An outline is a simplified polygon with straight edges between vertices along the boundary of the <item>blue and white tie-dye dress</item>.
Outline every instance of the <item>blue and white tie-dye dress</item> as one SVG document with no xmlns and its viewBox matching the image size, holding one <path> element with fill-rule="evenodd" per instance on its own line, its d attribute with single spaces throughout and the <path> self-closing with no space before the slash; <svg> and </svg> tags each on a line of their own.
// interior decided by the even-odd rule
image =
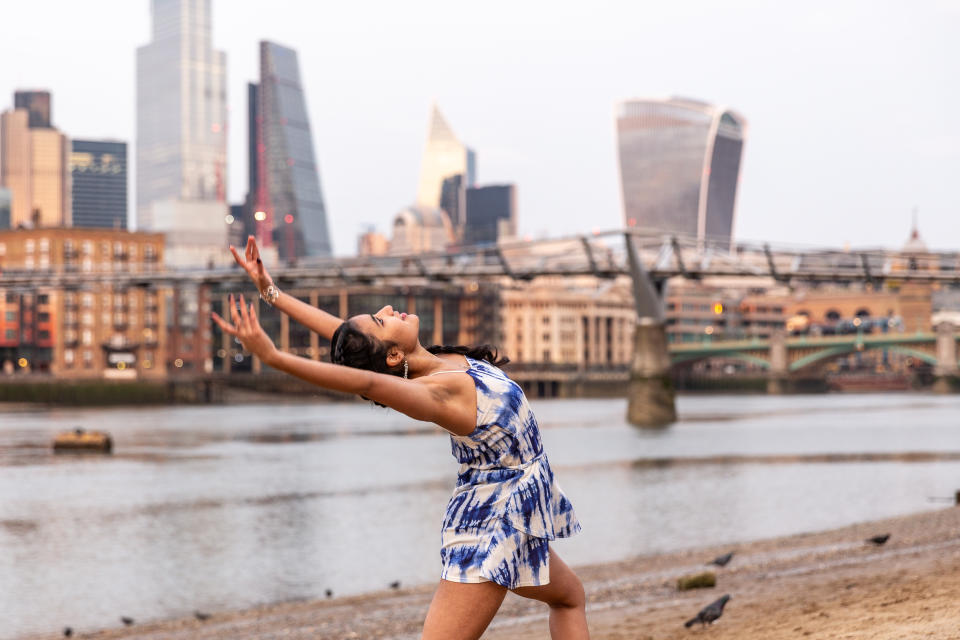
<svg viewBox="0 0 960 640">
<path fill-rule="evenodd" d="M 455 490 L 446 510 L 442 530 L 442 578 L 449 581 L 472 583 L 490 581 L 511 588 L 549 584 L 548 542 L 558 537 L 569 537 L 581 529 L 571 504 L 558 486 L 542 446 L 539 428 L 522 389 L 498 368 L 486 362 L 467 358 L 469 368 L 466 372 L 475 382 L 477 394 L 477 428 L 468 436 L 451 435 L 452 452 L 461 465 Z"/>
</svg>

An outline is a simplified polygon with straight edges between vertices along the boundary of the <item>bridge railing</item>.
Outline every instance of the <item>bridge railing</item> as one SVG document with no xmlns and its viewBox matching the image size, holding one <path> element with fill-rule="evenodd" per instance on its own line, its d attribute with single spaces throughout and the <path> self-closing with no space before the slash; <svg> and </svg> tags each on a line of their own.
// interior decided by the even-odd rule
<svg viewBox="0 0 960 640">
<path fill-rule="evenodd" d="M 960 284 L 960 252 L 907 253 L 882 249 L 858 249 L 844 250 L 742 242 L 731 245 L 679 235 L 668 235 L 644 229 L 622 229 L 577 236 L 454 248 L 449 251 L 413 255 L 304 259 L 271 268 L 274 278 L 291 282 L 326 284 L 347 283 L 380 283 L 401 280 L 457 281 L 499 278 L 529 279 L 546 276 L 612 278 L 631 275 L 627 243 L 633 246 L 647 274 L 656 281 L 672 277 L 705 278 L 716 276 L 765 278 L 783 282 L 868 282 L 876 284 L 906 282 L 943 282 Z M 0 276 L 2 286 L 82 285 L 90 282 L 142 285 L 170 282 L 227 283 L 245 280 L 247 275 L 235 265 L 185 269 L 158 269 L 156 263 L 142 264 L 128 262 L 104 270 L 77 270 L 56 266 L 42 270 L 7 264 Z"/>
</svg>

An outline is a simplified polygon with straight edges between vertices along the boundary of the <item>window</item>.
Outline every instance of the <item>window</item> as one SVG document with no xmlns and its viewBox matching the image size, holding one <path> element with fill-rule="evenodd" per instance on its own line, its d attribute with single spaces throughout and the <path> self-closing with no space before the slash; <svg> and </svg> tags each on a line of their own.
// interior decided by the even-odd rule
<svg viewBox="0 0 960 640">
<path fill-rule="evenodd" d="M 9 322 L 15 322 L 17 318 L 17 313 L 14 311 L 6 311 L 5 316 L 6 321 Z"/>
<path fill-rule="evenodd" d="M 8 340 L 15 340 L 16 338 L 16 330 L 14 329 L 6 329 L 5 334 L 5 339 Z"/>
<path fill-rule="evenodd" d="M 48 312 L 39 312 L 37 317 L 38 321 L 42 323 L 46 323 L 50 322 L 50 313 Z"/>
</svg>

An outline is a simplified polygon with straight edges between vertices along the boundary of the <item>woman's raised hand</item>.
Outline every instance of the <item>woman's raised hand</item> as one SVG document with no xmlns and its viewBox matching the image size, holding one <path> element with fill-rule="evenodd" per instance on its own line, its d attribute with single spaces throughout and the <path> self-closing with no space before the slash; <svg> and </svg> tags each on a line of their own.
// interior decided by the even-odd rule
<svg viewBox="0 0 960 640">
<path fill-rule="evenodd" d="M 225 320 L 215 312 L 211 312 L 212 318 L 224 332 L 239 339 L 246 350 L 257 356 L 264 362 L 269 362 L 278 352 L 275 345 L 259 323 L 252 302 L 248 306 L 241 293 L 239 300 L 240 302 L 238 311 L 233 294 L 228 297 L 230 311 L 231 323 Z"/>
<path fill-rule="evenodd" d="M 253 281 L 259 292 L 263 292 L 268 286 L 273 284 L 272 279 L 267 272 L 263 264 L 254 236 L 250 235 L 248 238 L 245 252 L 243 256 L 239 253 L 237 249 L 231 245 L 230 250 L 238 264 L 246 271 Z"/>
</svg>

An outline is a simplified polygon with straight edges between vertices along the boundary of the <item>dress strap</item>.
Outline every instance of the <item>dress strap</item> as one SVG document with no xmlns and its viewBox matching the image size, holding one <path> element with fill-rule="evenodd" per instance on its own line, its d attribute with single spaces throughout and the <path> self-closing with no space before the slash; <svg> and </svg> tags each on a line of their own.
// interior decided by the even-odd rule
<svg viewBox="0 0 960 640">
<path fill-rule="evenodd" d="M 446 373 L 465 373 L 470 369 L 467 369 L 463 370 L 446 370 L 434 372 L 430 374 L 425 374 L 428 376 L 436 375 Z"/>
</svg>

